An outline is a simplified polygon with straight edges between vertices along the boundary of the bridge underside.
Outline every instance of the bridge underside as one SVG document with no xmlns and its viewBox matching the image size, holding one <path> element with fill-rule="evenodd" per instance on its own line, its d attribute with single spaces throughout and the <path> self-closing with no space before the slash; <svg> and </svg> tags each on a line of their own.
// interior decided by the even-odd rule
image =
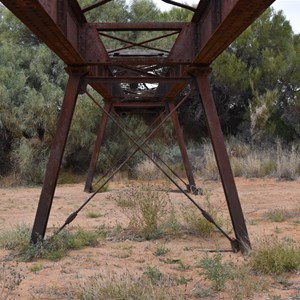
<svg viewBox="0 0 300 300">
<path fill-rule="evenodd" d="M 1 2 L 11 11 L 43 42 L 65 62 L 69 77 L 56 134 L 54 138 L 33 228 L 32 235 L 33 242 L 37 241 L 38 236 L 44 237 L 46 230 L 63 154 L 78 94 L 87 92 L 87 85 L 91 86 L 104 100 L 103 114 L 99 124 L 98 136 L 88 172 L 85 190 L 90 192 L 106 122 L 114 114 L 121 114 L 125 112 L 143 113 L 147 112 L 162 118 L 169 113 L 175 130 L 187 176 L 189 188 L 195 184 L 176 112 L 178 97 L 187 88 L 199 94 L 219 171 L 238 246 L 242 250 L 251 246 L 223 137 L 209 82 L 210 64 L 275 0 L 201 0 L 196 8 L 168 0 L 163 1 L 193 11 L 193 16 L 190 22 L 103 23 L 88 23 L 88 15 L 90 10 L 100 10 L 114 0 L 99 0 L 89 7 L 81 7 L 76 0 L 2 0 Z M 135 39 L 138 33 L 139 39 Z"/>
</svg>

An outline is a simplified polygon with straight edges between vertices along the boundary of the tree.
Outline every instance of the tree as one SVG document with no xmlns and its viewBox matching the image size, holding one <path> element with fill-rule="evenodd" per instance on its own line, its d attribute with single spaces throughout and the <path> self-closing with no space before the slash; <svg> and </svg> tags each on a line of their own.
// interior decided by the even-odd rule
<svg viewBox="0 0 300 300">
<path fill-rule="evenodd" d="M 278 136 L 289 141 L 297 137 L 295 129 L 285 116 L 291 106 L 293 106 L 300 86 L 299 59 L 297 55 L 297 43 L 298 37 L 294 35 L 290 25 L 281 12 L 276 12 L 270 8 L 243 33 L 213 64 L 213 90 L 223 123 L 228 133 L 236 134 L 241 130 L 247 128 L 255 128 L 250 124 L 254 117 L 250 115 L 264 106 L 268 110 L 264 133 L 274 138 Z M 272 101 L 269 100 L 272 94 Z"/>
</svg>

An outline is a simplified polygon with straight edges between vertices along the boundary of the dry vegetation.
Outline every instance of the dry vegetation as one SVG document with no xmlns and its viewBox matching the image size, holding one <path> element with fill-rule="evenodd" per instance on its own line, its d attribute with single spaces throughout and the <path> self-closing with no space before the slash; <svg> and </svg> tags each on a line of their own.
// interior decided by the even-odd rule
<svg viewBox="0 0 300 300">
<path fill-rule="evenodd" d="M 254 249 L 246 256 L 224 252 L 210 252 L 209 249 L 215 251 L 229 249 L 228 243 L 197 211 L 193 210 L 182 195 L 162 187 L 163 181 L 158 185 L 154 180 L 151 186 L 135 182 L 133 187 L 130 181 L 112 182 L 108 191 L 97 195 L 99 199 L 77 218 L 75 226 L 81 227 L 70 227 L 53 238 L 39 243 L 35 246 L 28 244 L 30 233 L 28 225 L 20 223 L 22 219 L 28 221 L 24 209 L 25 204 L 32 218 L 34 214 L 36 202 L 30 199 L 38 197 L 39 189 L 30 189 L 26 195 L 26 189 L 16 190 L 7 189 L 1 190 L 4 201 L 1 208 L 1 217 L 3 228 L 0 232 L 2 270 L 0 279 L 1 299 L 152 299 L 298 299 L 300 295 L 300 283 L 299 279 L 300 265 L 299 237 L 300 215 L 299 190 L 296 182 L 278 182 L 269 179 L 252 181 L 237 179 L 238 184 L 249 230 Z M 205 192 L 203 196 L 194 196 L 227 232 L 233 235 L 228 223 L 228 216 L 220 183 L 208 181 L 202 183 Z M 82 185 L 59 186 L 49 224 L 58 223 L 87 196 L 80 192 Z M 48 229 L 51 235 L 57 226 Z M 286 203 L 282 203 L 281 198 L 285 194 Z"/>
</svg>

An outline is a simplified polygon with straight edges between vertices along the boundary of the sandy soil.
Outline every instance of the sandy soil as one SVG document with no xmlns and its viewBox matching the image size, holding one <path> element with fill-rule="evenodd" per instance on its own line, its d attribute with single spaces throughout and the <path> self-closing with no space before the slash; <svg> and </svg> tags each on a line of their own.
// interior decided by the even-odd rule
<svg viewBox="0 0 300 300">
<path fill-rule="evenodd" d="M 7 261 L 8 252 L 0 249 L 0 260 L 7 265 L 13 265 L 25 277 L 19 286 L 18 295 L 14 299 L 68 299 L 67 290 L 76 285 L 81 284 L 90 276 L 102 272 L 115 272 L 120 273 L 127 271 L 134 274 L 143 272 L 147 266 L 155 266 L 164 274 L 178 277 L 182 276 L 190 281 L 183 288 L 188 292 L 196 286 L 208 288 L 210 283 L 204 280 L 195 266 L 207 250 L 230 249 L 230 245 L 226 239 L 216 232 L 211 238 L 203 238 L 187 234 L 181 236 L 141 242 L 128 239 L 119 242 L 110 238 L 102 240 L 97 246 L 69 252 L 68 256 L 56 262 L 45 260 L 41 260 L 37 262 L 20 262 L 15 266 L 15 262 Z M 237 178 L 236 181 L 253 248 L 265 237 L 291 238 L 300 245 L 300 215 L 296 215 L 283 222 L 272 222 L 265 217 L 265 213 L 274 209 L 286 209 L 294 212 L 300 207 L 300 182 L 277 181 L 272 179 L 256 179 L 250 180 Z M 108 195 L 137 183 L 128 181 L 110 183 L 108 192 L 97 194 L 93 200 L 78 216 L 72 224 L 92 231 L 102 225 L 113 227 L 120 226 L 125 229 L 129 221 L 110 199 Z M 1 188 L 0 193 L 0 226 L 1 230 L 12 228 L 18 224 L 28 224 L 32 226 L 40 192 L 40 188 Z M 47 231 L 48 235 L 54 228 L 63 224 L 67 216 L 81 205 L 88 196 L 83 190 L 83 184 L 58 186 L 56 191 Z M 279 284 L 274 278 L 265 277 L 264 280 L 269 283 L 268 289 L 261 294 L 254 296 L 253 299 L 300 299 L 300 274 L 287 274 L 286 278 L 288 285 Z M 211 201 L 220 207 L 226 219 L 227 211 L 222 185 L 218 182 L 202 182 L 198 181 L 198 185 L 212 192 Z M 176 192 L 170 192 L 170 198 L 175 207 L 180 208 L 181 204 L 189 202 L 184 195 Z M 215 294 L 209 299 L 232 299 L 234 290 L 228 290 L 224 293 Z M 163 245 L 171 250 L 163 258 L 153 255 L 158 246 Z M 223 252 L 223 258 L 234 261 L 243 260 L 242 254 L 235 254 L 228 252 Z M 186 268 L 180 268 L 175 264 L 166 264 L 167 259 L 172 260 L 180 260 Z M 42 269 L 36 273 L 29 270 L 38 263 L 42 265 Z M 90 218 L 86 215 L 89 211 L 101 214 L 98 218 Z M 200 204 L 203 200 L 203 196 L 193 196 Z"/>
</svg>

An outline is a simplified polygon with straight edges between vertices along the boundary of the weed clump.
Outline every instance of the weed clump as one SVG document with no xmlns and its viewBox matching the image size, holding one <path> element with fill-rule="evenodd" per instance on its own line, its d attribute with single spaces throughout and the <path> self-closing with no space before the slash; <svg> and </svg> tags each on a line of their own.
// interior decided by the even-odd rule
<svg viewBox="0 0 300 300">
<path fill-rule="evenodd" d="M 0 266 L 0 299 L 16 299 L 16 297 L 21 295 L 18 295 L 17 290 L 18 286 L 20 285 L 24 278 L 24 277 L 19 270 L 18 265 L 17 263 L 13 264 L 14 265 L 9 265 L 6 263 L 1 263 Z"/>
<path fill-rule="evenodd" d="M 165 192 L 154 191 L 150 186 L 144 186 L 139 188 L 132 188 L 119 194 L 110 195 L 110 198 L 115 201 L 117 205 L 127 217 L 129 220 L 129 226 L 128 226 L 132 233 L 139 237 L 145 238 L 146 240 L 157 238 L 162 234 L 163 226 L 168 220 L 168 216 L 170 216 L 172 210 L 170 200 L 168 194 Z"/>
<path fill-rule="evenodd" d="M 250 260 L 250 264 L 252 268 L 256 273 L 263 274 L 281 274 L 285 272 L 296 271 L 300 270 L 300 251 L 293 241 L 289 240 L 287 241 L 276 239 L 271 241 L 269 240 L 261 241 L 259 246 L 256 250 L 251 253 Z"/>
<path fill-rule="evenodd" d="M 215 226 L 204 218 L 200 211 L 198 211 L 194 206 L 190 205 L 186 206 L 182 209 L 182 214 L 185 225 L 188 231 L 193 234 L 198 235 L 202 237 L 210 237 L 215 230 Z M 223 223 L 219 214 L 219 209 L 211 202 L 210 198 L 212 194 L 210 191 L 204 191 L 204 195 L 205 197 L 204 201 L 203 206 L 207 212 L 211 215 L 218 225 L 219 223 L 220 227 Z"/>
<path fill-rule="evenodd" d="M 171 249 L 164 247 L 166 246 L 161 246 L 157 247 L 154 253 L 155 256 L 163 256 L 169 252 L 170 250 Z"/>
<path fill-rule="evenodd" d="M 292 217 L 293 217 L 292 211 L 291 213 L 290 211 L 283 209 L 274 209 L 266 212 L 265 217 L 269 220 L 275 222 L 283 222 Z"/>
<path fill-rule="evenodd" d="M 14 229 L 0 233 L 0 247 L 11 251 L 10 256 L 19 258 L 24 261 L 31 261 L 37 259 L 44 258 L 52 260 L 57 260 L 65 256 L 69 250 L 73 250 L 80 249 L 86 246 L 95 246 L 99 237 L 98 233 L 85 231 L 80 228 L 73 232 L 65 230 L 56 235 L 52 238 L 48 240 L 44 240 L 40 239 L 36 244 L 30 243 L 30 238 L 31 232 L 29 226 L 25 225 L 19 225 Z"/>
<path fill-rule="evenodd" d="M 96 299 L 103 299 L 118 300 L 122 299 L 141 300 L 155 300 L 157 299 L 164 300 L 176 299 L 170 295 L 170 292 L 163 284 L 153 283 L 151 279 L 152 277 L 149 278 L 148 273 L 146 275 L 139 277 L 126 273 L 119 275 L 112 273 L 110 274 L 99 274 L 89 278 L 89 280 L 84 284 L 80 286 L 76 296 L 83 300 Z M 156 279 L 157 274 L 150 274 L 155 279 L 160 280 L 160 276 Z M 177 299 L 184 299 L 179 294 Z"/>
<path fill-rule="evenodd" d="M 221 254 L 216 254 L 211 258 L 207 255 L 202 259 L 200 261 L 198 265 L 196 266 L 203 268 L 204 272 L 203 273 L 206 279 L 210 280 L 212 284 L 212 288 L 216 291 L 220 291 L 224 290 L 226 281 L 233 276 L 232 275 L 231 271 L 232 267 L 233 266 L 228 263 L 223 263 Z"/>
</svg>

